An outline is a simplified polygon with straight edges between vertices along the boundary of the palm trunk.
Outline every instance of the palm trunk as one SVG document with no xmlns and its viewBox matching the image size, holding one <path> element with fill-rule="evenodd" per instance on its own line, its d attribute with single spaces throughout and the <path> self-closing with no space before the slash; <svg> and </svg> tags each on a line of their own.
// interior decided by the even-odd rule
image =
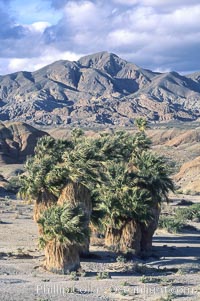
<svg viewBox="0 0 200 301">
<path fill-rule="evenodd" d="M 108 247 L 110 247 L 114 249 L 114 251 L 120 251 L 120 247 L 121 231 L 122 233 L 121 229 L 116 229 L 112 227 L 108 227 L 105 234 L 105 245 Z"/>
<path fill-rule="evenodd" d="M 45 247 L 45 261 L 44 266 L 46 270 L 56 273 L 61 274 L 68 274 L 69 272 L 77 270 L 80 266 L 79 249 L 80 248 L 76 245 L 64 245 L 55 239 L 47 243 Z"/>
<path fill-rule="evenodd" d="M 115 229 L 111 227 L 108 227 L 105 237 L 105 245 L 109 247 L 113 247 L 116 251 L 124 252 L 122 253 L 131 252 L 137 255 L 140 253 L 141 247 L 140 249 L 141 239 L 141 232 L 140 225 L 131 219 L 130 221 L 125 222 L 123 226 L 119 229 Z"/>
<path fill-rule="evenodd" d="M 159 204 L 157 204 L 151 209 L 151 213 L 153 217 L 153 219 L 149 222 L 147 224 L 141 223 L 140 224 L 142 234 L 141 241 L 141 251 L 146 254 L 151 253 L 152 247 L 152 241 L 154 233 L 158 226 L 158 223 L 161 210 Z"/>
<path fill-rule="evenodd" d="M 53 205 L 56 204 L 57 198 L 52 194 L 46 191 L 44 191 L 40 193 L 37 199 L 34 204 L 33 218 L 35 222 L 39 222 L 38 221 L 42 215 L 44 211 Z M 38 228 L 39 234 L 40 235 L 43 233 L 42 226 L 38 224 Z"/>
<path fill-rule="evenodd" d="M 55 239 L 47 243 L 45 247 L 45 263 L 44 265 L 47 270 L 57 273 L 65 274 L 78 269 L 80 266 L 80 253 L 89 253 L 89 239 L 85 237 L 85 241 L 82 245 L 76 244 L 70 244 L 64 245 Z M 86 187 L 80 184 L 70 182 L 66 185 L 62 191 L 57 203 L 58 206 L 63 206 L 65 202 L 70 203 L 73 207 L 80 206 L 87 217 L 85 227 L 89 227 L 90 217 L 92 209 L 91 200 L 90 196 L 89 191 Z M 41 203 L 36 203 L 36 208 L 35 217 L 37 221 L 41 214 L 41 213 L 51 205 L 49 202 L 43 202 Z M 42 235 L 42 229 L 38 229 L 40 230 Z"/>
<path fill-rule="evenodd" d="M 86 222 L 85 227 L 89 229 L 90 218 L 92 210 L 92 204 L 90 195 L 90 191 L 84 186 L 82 184 L 69 182 L 64 188 L 59 198 L 57 203 L 58 205 L 62 205 L 66 202 L 71 204 L 73 207 L 78 206 L 82 207 L 83 212 L 86 216 Z M 89 253 L 89 249 L 90 239 L 86 237 L 84 243 L 80 245 L 79 250 L 80 250 L 80 254 L 87 254 Z"/>
</svg>

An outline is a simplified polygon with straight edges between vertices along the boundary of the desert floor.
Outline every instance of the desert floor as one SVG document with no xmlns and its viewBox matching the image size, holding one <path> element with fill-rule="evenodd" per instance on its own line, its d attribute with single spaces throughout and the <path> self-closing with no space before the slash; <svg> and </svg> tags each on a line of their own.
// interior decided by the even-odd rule
<svg viewBox="0 0 200 301">
<path fill-rule="evenodd" d="M 180 234 L 171 234 L 161 231 L 155 232 L 153 247 L 153 256 L 147 259 L 136 258 L 127 262 L 120 262 L 116 260 L 116 255 L 108 251 L 102 246 L 91 246 L 91 258 L 81 260 L 82 273 L 78 280 L 74 280 L 72 275 L 56 275 L 42 269 L 42 262 L 44 258 L 42 251 L 38 250 L 37 243 L 38 236 L 36 223 L 32 220 L 33 205 L 29 205 L 10 196 L 0 198 L 0 301 L 21 301 L 28 300 L 32 301 L 91 300 L 164 300 L 168 301 L 173 300 L 178 300 L 182 301 L 191 300 L 200 300 L 200 286 L 199 282 L 200 278 L 200 223 L 196 223 L 197 231 L 186 231 Z M 185 196 L 181 195 L 173 197 L 174 201 L 170 206 L 174 206 L 179 199 L 183 198 L 188 199 L 194 202 L 200 202 L 200 196 Z M 109 271 L 111 278 L 107 279 L 96 279 L 97 272 Z"/>
</svg>

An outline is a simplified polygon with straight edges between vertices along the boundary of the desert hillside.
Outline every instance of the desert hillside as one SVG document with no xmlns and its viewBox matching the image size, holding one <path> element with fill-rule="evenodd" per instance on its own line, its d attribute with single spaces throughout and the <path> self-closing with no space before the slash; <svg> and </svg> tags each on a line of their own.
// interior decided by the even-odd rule
<svg viewBox="0 0 200 301">
<path fill-rule="evenodd" d="M 154 130 L 150 129 L 148 132 L 149 137 L 153 140 L 153 148 L 158 154 L 163 155 L 167 158 L 171 163 L 173 167 L 174 173 L 173 177 L 179 191 L 186 193 L 197 194 L 200 192 L 200 155 L 200 128 L 198 127 L 194 129 L 176 129 L 178 128 L 166 129 Z"/>
<path fill-rule="evenodd" d="M 193 192 L 200 194 L 200 156 L 199 156 L 194 159 L 194 160 L 187 162 L 184 164 L 182 166 L 179 172 L 174 178 L 174 179 L 179 186 L 183 189 L 181 190 L 185 193 L 195 193 Z"/>
<path fill-rule="evenodd" d="M 27 124 L 20 122 L 16 122 L 12 123 L 0 123 L 0 164 L 19 164 L 24 162 L 28 156 L 33 154 L 33 151 L 38 139 L 43 136 L 48 134 L 31 126 Z"/>
</svg>

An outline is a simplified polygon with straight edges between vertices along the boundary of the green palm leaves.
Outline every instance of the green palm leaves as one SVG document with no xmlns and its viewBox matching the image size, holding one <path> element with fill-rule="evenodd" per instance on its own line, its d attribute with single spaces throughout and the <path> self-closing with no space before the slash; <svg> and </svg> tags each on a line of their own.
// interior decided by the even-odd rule
<svg viewBox="0 0 200 301">
<path fill-rule="evenodd" d="M 98 138 L 86 138 L 83 134 L 82 130 L 74 129 L 71 136 L 71 140 L 56 140 L 51 137 L 44 137 L 38 141 L 35 151 L 35 157 L 27 159 L 26 168 L 26 174 L 21 177 L 21 186 L 20 193 L 23 197 L 27 196 L 36 199 L 38 203 L 52 198 L 56 202 L 63 188 L 69 183 L 76 183 L 86 186 L 89 190 L 93 202 L 92 221 L 103 226 L 105 232 L 110 227 L 117 230 L 122 229 L 127 224 L 136 222 L 140 224 L 148 225 L 154 217 L 152 215 L 152 208 L 155 208 L 162 201 L 167 199 L 168 192 L 174 188 L 173 183 L 169 176 L 170 173 L 164 159 L 153 154 L 150 148 L 151 142 L 144 131 L 147 125 L 146 121 L 141 118 L 136 121 L 140 131 L 134 134 L 122 131 L 111 134 L 100 134 Z M 55 238 L 59 241 L 65 243 L 75 240 L 79 241 L 86 229 L 82 225 L 82 216 L 79 208 L 70 208 L 66 206 L 62 207 L 54 206 L 46 210 L 39 221 L 43 228 L 43 241 Z"/>
<path fill-rule="evenodd" d="M 149 151 L 145 151 L 147 152 L 143 152 L 138 156 L 134 156 L 132 161 L 137 170 L 136 173 L 133 173 L 133 178 L 136 182 L 139 187 L 147 189 L 151 195 L 153 201 L 159 203 L 162 201 L 168 201 L 168 195 L 169 191 L 174 191 L 174 186 L 173 181 L 169 178 L 170 172 L 170 168 L 167 168 L 167 164 L 165 160 L 161 157 L 157 156 Z"/>
<path fill-rule="evenodd" d="M 40 238 L 40 245 L 43 249 L 47 242 L 54 240 L 54 239 L 64 245 L 67 244 L 79 243 L 81 244 L 89 234 L 88 230 L 85 225 L 86 225 L 86 220 L 85 216 L 80 208 L 76 207 L 72 208 L 69 204 L 66 203 L 62 206 L 58 206 L 56 205 L 51 207 L 44 211 L 43 216 L 37 222 L 42 226 L 43 232 L 42 236 Z"/>
<path fill-rule="evenodd" d="M 163 159 L 154 155 L 149 149 L 150 142 L 144 132 L 139 132 L 134 135 L 121 131 L 111 135 L 105 134 L 95 139 L 91 139 L 84 137 L 82 131 L 73 130 L 72 137 L 72 141 L 64 140 L 56 140 L 51 137 L 44 137 L 40 139 L 35 149 L 35 156 L 27 160 L 26 166 L 27 174 L 21 177 L 21 186 L 20 193 L 23 197 L 27 196 L 36 198 L 46 191 L 57 197 L 65 184 L 70 181 L 80 183 L 88 187 L 96 200 L 93 202 L 104 204 L 104 210 L 107 202 L 110 213 L 115 210 L 118 205 L 120 213 L 124 208 L 129 207 L 129 212 L 123 215 L 119 220 L 123 219 L 125 215 L 136 214 L 136 209 L 131 213 L 131 208 L 136 208 L 140 212 L 145 212 L 147 204 L 152 200 L 159 202 L 166 200 L 169 190 L 173 190 L 173 183 L 169 177 L 169 173 L 166 168 L 166 164 Z M 103 205 L 95 207 L 103 209 Z M 118 214 L 112 213 L 112 217 Z"/>
<path fill-rule="evenodd" d="M 111 226 L 116 228 L 120 228 L 124 222 L 130 221 L 131 219 L 137 220 L 144 221 L 151 217 L 148 214 L 148 206 L 150 202 L 150 194 L 146 189 L 142 189 L 136 185 L 134 183 L 126 164 L 118 164 L 114 163 L 107 169 L 108 179 L 108 185 L 104 185 L 99 192 L 99 198 L 102 202 L 99 202 L 99 206 L 105 213 L 105 217 L 102 222 L 107 226 Z"/>
<path fill-rule="evenodd" d="M 63 186 L 65 182 L 68 175 L 68 171 L 61 166 L 63 159 L 62 160 L 63 152 L 67 149 L 72 149 L 72 143 L 68 141 L 62 140 L 56 140 L 53 138 L 48 136 L 44 136 L 39 140 L 37 145 L 35 149 L 35 153 L 34 157 L 27 159 L 25 166 L 26 174 L 20 177 L 21 185 L 19 195 L 24 198 L 35 199 L 39 201 L 44 192 L 51 194 L 55 197 L 58 197 L 60 190 Z"/>
<path fill-rule="evenodd" d="M 144 132 L 148 126 L 148 122 L 145 118 L 139 117 L 135 119 L 135 123 L 137 127 L 139 130 L 139 131 Z"/>
</svg>

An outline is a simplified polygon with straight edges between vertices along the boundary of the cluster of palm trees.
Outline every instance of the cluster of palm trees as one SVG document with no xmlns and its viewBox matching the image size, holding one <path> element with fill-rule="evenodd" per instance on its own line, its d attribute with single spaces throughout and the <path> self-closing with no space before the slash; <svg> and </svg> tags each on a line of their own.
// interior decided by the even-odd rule
<svg viewBox="0 0 200 301">
<path fill-rule="evenodd" d="M 111 247 L 117 251 L 139 254 L 151 250 L 153 232 L 157 227 L 160 211 L 160 203 L 167 198 L 168 192 L 174 188 L 165 160 L 152 152 L 150 148 L 151 142 L 145 134 L 146 121 L 141 118 L 137 120 L 138 130 L 135 134 L 121 131 L 110 134 L 104 133 L 95 138 L 87 138 L 81 129 L 74 129 L 71 133 L 71 140 L 56 140 L 49 136 L 42 137 L 37 144 L 34 157 L 28 159 L 25 166 L 27 171 L 21 177 L 21 183 L 20 194 L 23 198 L 35 200 L 34 217 L 39 226 L 40 244 L 45 250 L 45 267 L 49 270 L 62 273 L 66 273 L 77 268 L 80 263 L 80 253 L 89 252 L 90 234 L 94 224 L 105 237 L 105 245 Z"/>
</svg>

